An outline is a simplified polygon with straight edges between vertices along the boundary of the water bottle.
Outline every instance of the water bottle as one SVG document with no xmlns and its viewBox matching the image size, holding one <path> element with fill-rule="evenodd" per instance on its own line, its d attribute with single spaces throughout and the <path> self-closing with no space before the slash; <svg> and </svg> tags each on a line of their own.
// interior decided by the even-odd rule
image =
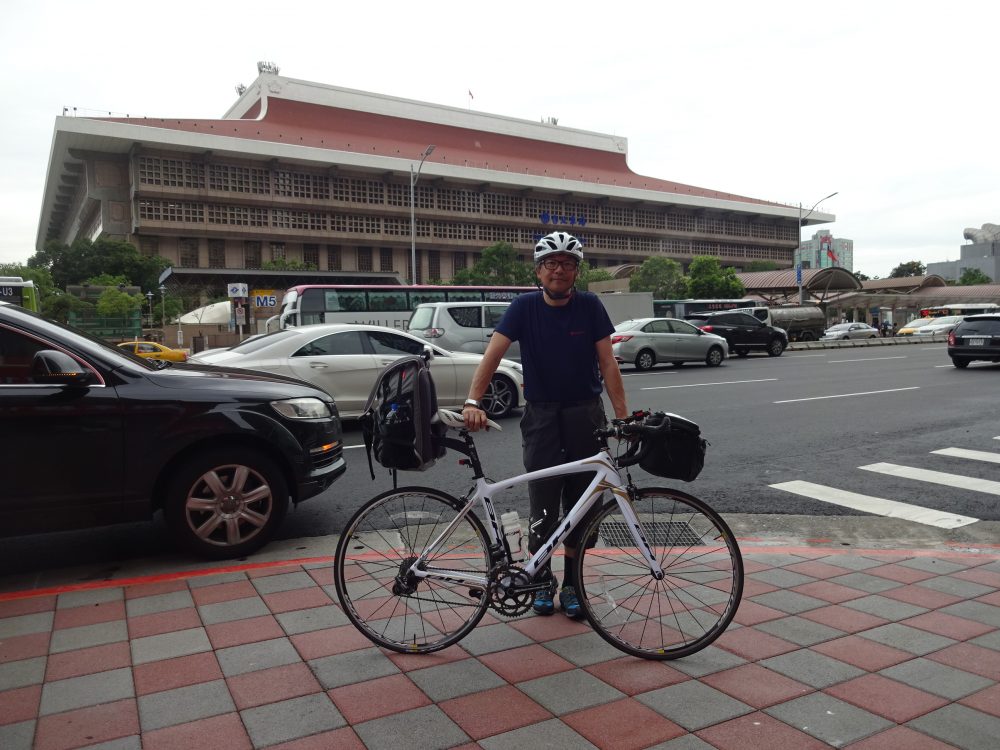
<svg viewBox="0 0 1000 750">
<path fill-rule="evenodd" d="M 518 514 L 516 510 L 509 510 L 500 516 L 501 523 L 503 534 L 506 539 L 513 560 L 518 561 L 523 559 L 522 538 L 522 531 Z"/>
</svg>

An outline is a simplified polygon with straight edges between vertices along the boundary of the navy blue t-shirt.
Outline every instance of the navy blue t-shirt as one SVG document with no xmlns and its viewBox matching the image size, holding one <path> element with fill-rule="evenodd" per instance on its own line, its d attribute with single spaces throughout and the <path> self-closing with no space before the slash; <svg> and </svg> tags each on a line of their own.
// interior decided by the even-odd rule
<svg viewBox="0 0 1000 750">
<path fill-rule="evenodd" d="M 546 304 L 541 291 L 520 295 L 511 304 L 495 330 L 513 341 L 519 341 L 525 386 L 525 399 L 534 402 L 565 402 L 584 401 L 598 396 L 602 393 L 595 343 L 612 334 L 614 328 L 605 308 L 596 295 L 588 292 L 575 291 L 567 304 L 559 307 Z"/>
</svg>

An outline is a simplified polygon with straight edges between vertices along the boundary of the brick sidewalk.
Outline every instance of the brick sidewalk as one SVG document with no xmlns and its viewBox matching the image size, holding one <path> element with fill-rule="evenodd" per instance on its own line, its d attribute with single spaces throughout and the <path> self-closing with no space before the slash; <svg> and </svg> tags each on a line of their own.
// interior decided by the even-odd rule
<svg viewBox="0 0 1000 750">
<path fill-rule="evenodd" d="M 489 615 L 461 644 L 435 655 L 398 655 L 374 647 L 349 624 L 336 602 L 329 561 L 309 561 L 150 582 L 114 583 L 58 593 L 0 595 L 0 749 L 9 750 L 93 747 L 108 750 L 275 748 L 301 750 L 325 748 L 585 748 L 754 749 L 847 747 L 859 750 L 957 748 L 997 750 L 1000 740 L 1000 556 L 913 551 L 840 552 L 821 548 L 748 547 L 744 549 L 747 576 L 744 597 L 733 625 L 712 647 L 683 660 L 656 663 L 622 655 L 582 624 L 560 616 L 502 621 Z"/>
</svg>

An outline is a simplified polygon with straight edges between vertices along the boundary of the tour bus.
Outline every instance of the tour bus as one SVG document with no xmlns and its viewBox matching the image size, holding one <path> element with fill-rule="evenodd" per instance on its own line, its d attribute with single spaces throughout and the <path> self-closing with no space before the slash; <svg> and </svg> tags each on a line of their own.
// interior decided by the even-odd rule
<svg viewBox="0 0 1000 750">
<path fill-rule="evenodd" d="M 663 317 L 683 319 L 688 315 L 700 312 L 728 310 L 739 308 L 748 308 L 766 305 L 761 301 L 752 299 L 686 299 L 682 300 L 653 300 L 653 311 L 654 317 Z"/>
<path fill-rule="evenodd" d="M 332 285 L 310 284 L 292 287 L 285 292 L 278 315 L 267 320 L 267 330 L 320 323 L 351 323 L 377 325 L 405 329 L 413 309 L 420 303 L 456 301 L 496 301 L 507 302 L 524 293 L 536 291 L 535 287 L 417 285 Z"/>
<path fill-rule="evenodd" d="M 920 317 L 924 318 L 928 317 L 961 316 L 985 313 L 994 313 L 1000 311 L 1000 305 L 993 303 L 955 303 L 953 304 L 924 308 L 920 310 Z"/>
<path fill-rule="evenodd" d="M 32 280 L 25 281 L 22 277 L 12 277 L 0 276 L 0 301 L 15 304 L 35 312 L 39 312 L 39 304 L 38 291 Z"/>
</svg>

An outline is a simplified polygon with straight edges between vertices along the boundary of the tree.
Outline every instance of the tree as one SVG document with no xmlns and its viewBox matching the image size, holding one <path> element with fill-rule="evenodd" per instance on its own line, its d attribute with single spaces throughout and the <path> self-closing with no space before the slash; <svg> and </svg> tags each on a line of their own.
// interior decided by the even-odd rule
<svg viewBox="0 0 1000 750">
<path fill-rule="evenodd" d="M 470 268 L 462 269 L 455 273 L 451 283 L 456 285 L 534 286 L 536 278 L 532 266 L 517 259 L 517 253 L 510 243 L 500 242 L 484 249 L 481 258 Z"/>
<path fill-rule="evenodd" d="M 910 261 L 899 265 L 890 273 L 889 278 L 899 278 L 924 276 L 926 272 L 926 268 L 924 264 L 918 261 Z"/>
<path fill-rule="evenodd" d="M 980 270 L 973 268 L 965 268 L 962 273 L 958 281 L 958 285 L 965 286 L 985 284 L 992 284 L 992 279 Z"/>
<path fill-rule="evenodd" d="M 134 246 L 127 242 L 100 237 L 95 243 L 87 239 L 79 239 L 69 246 L 54 242 L 47 243 L 43 250 L 37 252 L 28 259 L 28 266 L 34 269 L 45 269 L 50 272 L 55 286 L 62 289 L 71 284 L 78 284 L 89 278 L 105 275 L 124 278 L 128 284 L 138 286 L 145 290 L 156 290 L 161 272 L 171 264 L 166 259 L 158 256 L 153 257 L 140 255 Z"/>
<path fill-rule="evenodd" d="M 747 272 L 780 270 L 777 263 L 773 261 L 761 260 L 754 260 L 747 264 L 744 270 Z"/>
<path fill-rule="evenodd" d="M 689 267 L 689 277 L 688 292 L 691 297 L 707 299 L 714 298 L 738 298 L 743 296 L 745 290 L 742 284 L 735 275 L 735 270 L 731 267 L 722 268 L 718 259 L 711 256 L 696 256 L 692 261 Z"/>
<path fill-rule="evenodd" d="M 631 276 L 629 282 L 629 291 L 634 292 L 652 292 L 655 299 L 682 299 L 688 296 L 687 281 L 684 276 L 682 267 L 677 261 L 659 256 L 647 258 Z"/>
<path fill-rule="evenodd" d="M 870 277 L 865 274 L 861 272 L 855 272 L 854 274 L 857 279 L 861 281 L 865 281 L 870 280 Z"/>
<path fill-rule="evenodd" d="M 587 261 L 583 261 L 580 265 L 576 286 L 585 291 L 589 289 L 589 285 L 594 282 L 605 281 L 611 281 L 614 277 L 606 270 L 601 268 L 591 267 Z"/>
<path fill-rule="evenodd" d="M 295 260 L 291 261 L 281 258 L 264 262 L 261 266 L 262 270 L 278 270 L 303 271 L 318 270 L 314 264 Z"/>
<path fill-rule="evenodd" d="M 99 316 L 109 318 L 129 318 L 133 312 L 140 311 L 146 300 L 139 294 L 131 295 L 115 287 L 109 287 L 103 291 L 96 304 L 96 311 Z"/>
</svg>

